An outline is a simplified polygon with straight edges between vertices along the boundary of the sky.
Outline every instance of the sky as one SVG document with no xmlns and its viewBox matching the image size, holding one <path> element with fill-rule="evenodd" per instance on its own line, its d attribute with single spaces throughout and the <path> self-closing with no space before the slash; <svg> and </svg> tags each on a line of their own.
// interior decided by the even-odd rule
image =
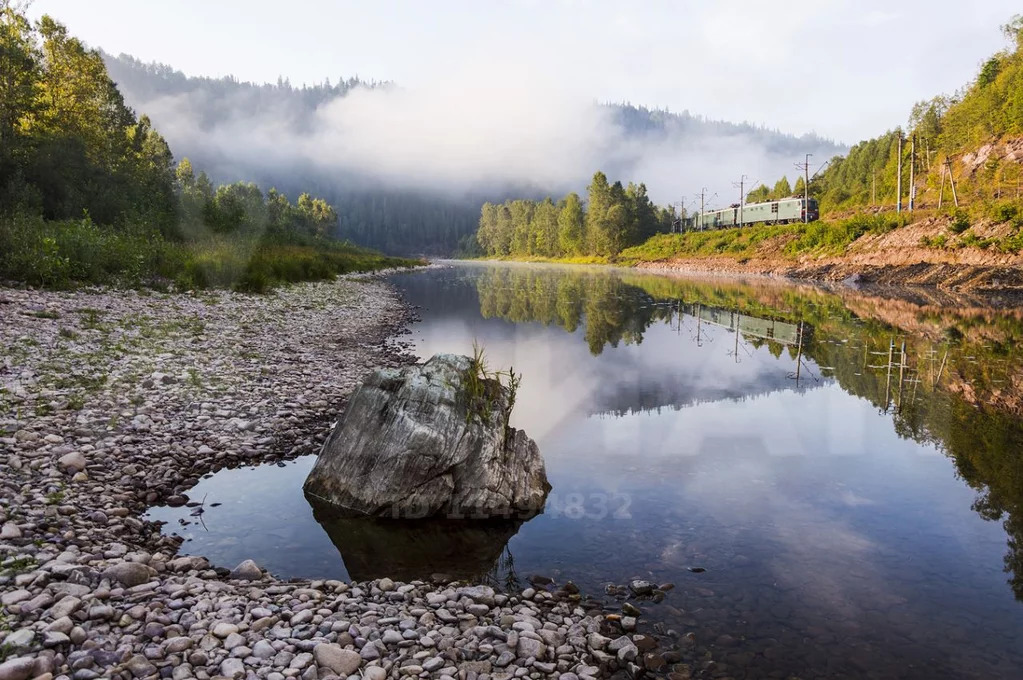
<svg viewBox="0 0 1023 680">
<path fill-rule="evenodd" d="M 747 121 L 797 134 L 813 131 L 842 143 L 853 143 L 904 123 L 913 102 L 955 90 L 974 76 L 981 61 L 1005 44 L 998 27 L 1022 9 L 1017 0 L 979 0 L 968 4 L 953 0 L 732 0 L 617 2 L 573 0 L 431 0 L 427 1 L 201 0 L 35 0 L 29 14 L 51 14 L 92 46 L 170 65 L 190 75 L 227 75 L 258 82 L 289 78 L 294 85 L 353 75 L 419 87 L 471 71 L 476 76 L 539 78 L 599 101 L 628 102 L 734 121 Z"/>
</svg>

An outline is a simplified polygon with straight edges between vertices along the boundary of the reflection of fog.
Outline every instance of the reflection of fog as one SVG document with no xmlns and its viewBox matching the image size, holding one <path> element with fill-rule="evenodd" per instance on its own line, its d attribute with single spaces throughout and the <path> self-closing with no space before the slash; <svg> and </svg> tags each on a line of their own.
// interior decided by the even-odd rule
<svg viewBox="0 0 1023 680">
<path fill-rule="evenodd" d="M 655 433 L 624 421 L 603 429 L 612 441 L 591 443 L 592 450 L 616 452 L 643 441 L 642 457 L 686 441 L 688 456 L 706 449 L 728 458 L 762 450 L 773 456 L 812 455 L 804 440 L 813 439 L 816 453 L 863 454 L 868 438 L 860 407 L 872 407 L 885 414 L 900 437 L 938 446 L 956 462 L 957 471 L 982 494 L 973 505 L 982 518 L 1003 520 L 1011 536 L 1005 569 L 1023 572 L 1023 475 L 1017 451 L 1023 448 L 1023 397 L 1000 386 L 1023 384 L 1012 350 L 1023 338 L 1019 315 L 998 316 L 987 310 L 935 306 L 933 299 L 906 296 L 894 301 L 845 290 L 860 316 L 853 315 L 839 294 L 766 282 L 698 281 L 597 268 L 564 268 L 516 265 L 474 265 L 402 278 L 401 284 L 412 301 L 432 308 L 419 332 L 419 352 L 469 351 L 473 337 L 485 343 L 494 366 L 511 366 L 525 375 L 514 422 L 542 442 L 567 432 L 582 440 L 575 422 L 589 414 L 624 415 L 665 408 L 680 409 L 673 433 Z M 855 407 L 812 408 L 819 404 L 843 402 L 825 385 L 836 384 L 861 401 Z M 756 399 L 758 404 L 739 419 L 723 420 L 715 416 L 730 411 L 728 403 Z M 816 396 L 793 403 L 782 395 L 809 391 Z M 1013 586 L 1023 598 L 1023 577 L 1012 576 Z"/>
</svg>

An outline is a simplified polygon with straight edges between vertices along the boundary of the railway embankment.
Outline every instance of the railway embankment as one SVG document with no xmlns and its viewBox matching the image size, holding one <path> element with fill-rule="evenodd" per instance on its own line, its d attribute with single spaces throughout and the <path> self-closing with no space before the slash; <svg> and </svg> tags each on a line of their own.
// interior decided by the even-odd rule
<svg viewBox="0 0 1023 680">
<path fill-rule="evenodd" d="M 1023 256 L 1017 251 L 1013 226 L 983 221 L 958 232 L 949 217 L 928 217 L 902 225 L 879 221 L 859 233 L 840 222 L 805 225 L 758 226 L 714 232 L 657 236 L 641 246 L 623 251 L 617 260 L 619 264 L 652 270 L 733 275 L 764 275 L 814 281 L 844 281 L 867 284 L 928 286 L 955 291 L 1023 291 Z"/>
</svg>

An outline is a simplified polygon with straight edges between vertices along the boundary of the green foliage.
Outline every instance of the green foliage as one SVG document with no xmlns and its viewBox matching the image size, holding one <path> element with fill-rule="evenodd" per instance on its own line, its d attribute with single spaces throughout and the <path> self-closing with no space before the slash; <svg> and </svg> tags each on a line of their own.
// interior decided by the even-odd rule
<svg viewBox="0 0 1023 680">
<path fill-rule="evenodd" d="M 489 256 L 529 258 L 576 258 L 583 256 L 606 258 L 661 231 L 669 230 L 675 218 L 673 209 L 660 209 L 650 201 L 645 185 L 630 183 L 626 188 L 619 182 L 610 185 L 603 172 L 596 172 L 588 189 L 588 206 L 584 209 L 578 194 L 570 193 L 556 204 L 549 197 L 541 201 L 511 200 L 499 205 L 483 203 L 476 240 L 483 252 Z"/>
<path fill-rule="evenodd" d="M 1003 28 L 1003 32 L 1013 43 L 1013 50 L 996 53 L 983 64 L 975 82 L 960 96 L 953 99 L 941 122 L 942 129 L 939 139 L 941 149 L 950 154 L 981 143 L 989 139 L 1008 135 L 1017 136 L 1023 134 L 1023 56 L 1020 39 L 1020 17 L 1016 16 Z"/>
<path fill-rule="evenodd" d="M 135 118 L 108 75 L 100 54 L 69 35 L 66 28 L 45 14 L 34 26 L 14 4 L 5 2 L 0 7 L 0 122 L 0 215 L 23 211 L 61 221 L 87 214 L 99 224 L 112 224 L 130 219 L 168 231 L 175 222 L 171 154 L 163 138 L 153 130 L 147 117 Z"/>
<path fill-rule="evenodd" d="M 769 240 L 784 243 L 784 254 L 793 257 L 804 255 L 833 255 L 842 253 L 853 241 L 867 234 L 880 235 L 905 225 L 909 217 L 890 213 L 862 214 L 840 221 L 818 221 L 807 224 L 771 225 L 759 225 L 741 228 L 686 232 L 681 234 L 660 234 L 640 245 L 622 251 L 616 260 L 623 264 L 642 261 L 654 261 L 677 257 L 704 257 L 722 255 L 737 257 L 752 257 L 757 255 L 758 246 Z"/>
<path fill-rule="evenodd" d="M 1014 221 L 1020 216 L 1020 212 L 1019 205 L 1014 202 L 1003 202 L 994 204 L 990 212 L 990 217 L 999 223 Z"/>
<path fill-rule="evenodd" d="M 464 376 L 462 399 L 466 410 L 466 424 L 471 423 L 474 419 L 484 424 L 488 424 L 495 404 L 502 396 L 507 400 L 508 408 L 504 415 L 503 425 L 507 434 L 510 415 L 515 403 L 518 388 L 521 383 L 521 374 L 517 374 L 510 368 L 506 371 L 491 371 L 487 364 L 484 348 L 474 340 L 473 345 L 473 355 L 470 359 L 470 365 Z"/>
<path fill-rule="evenodd" d="M 302 192 L 295 204 L 272 188 L 265 194 L 251 182 L 216 187 L 185 158 L 175 169 L 170 149 L 146 116 L 137 117 L 126 107 L 98 52 L 90 50 L 47 15 L 34 25 L 11 2 L 0 2 L 0 182 L 0 279 L 47 287 L 66 288 L 81 284 L 162 285 L 170 280 L 186 288 L 225 287 L 258 292 L 286 282 L 324 279 L 350 271 L 409 265 L 411 261 L 385 257 L 331 239 L 340 221 L 336 210 L 324 200 Z"/>
<path fill-rule="evenodd" d="M 10 220 L 0 219 L 0 277 L 39 286 L 65 288 L 86 284 L 141 286 L 173 282 L 181 289 L 230 288 L 248 292 L 263 292 L 282 283 L 327 279 L 345 273 L 413 265 L 414 261 L 382 255 L 342 242 L 269 233 L 244 237 L 210 236 L 186 243 L 177 243 L 163 239 L 158 232 L 101 227 L 87 219 L 54 222 L 19 216 Z"/>
<path fill-rule="evenodd" d="M 968 212 L 962 209 L 956 209 L 951 216 L 951 220 L 948 227 L 949 231 L 955 234 L 960 234 L 968 229 L 971 225 L 970 217 Z"/>
<path fill-rule="evenodd" d="M 940 234 L 933 237 L 922 236 L 919 242 L 922 247 L 940 249 L 945 248 L 948 242 L 948 236 L 945 234 Z"/>
</svg>

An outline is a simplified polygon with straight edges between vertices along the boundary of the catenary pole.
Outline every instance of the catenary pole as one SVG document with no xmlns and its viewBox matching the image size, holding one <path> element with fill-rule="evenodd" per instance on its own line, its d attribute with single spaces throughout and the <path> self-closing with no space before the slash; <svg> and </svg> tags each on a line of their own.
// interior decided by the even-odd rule
<svg viewBox="0 0 1023 680">
<path fill-rule="evenodd" d="M 902 157 L 903 153 L 902 149 L 903 139 L 901 130 L 898 131 L 897 162 L 897 206 L 896 204 L 897 213 L 901 213 L 902 209 Z"/>
</svg>

